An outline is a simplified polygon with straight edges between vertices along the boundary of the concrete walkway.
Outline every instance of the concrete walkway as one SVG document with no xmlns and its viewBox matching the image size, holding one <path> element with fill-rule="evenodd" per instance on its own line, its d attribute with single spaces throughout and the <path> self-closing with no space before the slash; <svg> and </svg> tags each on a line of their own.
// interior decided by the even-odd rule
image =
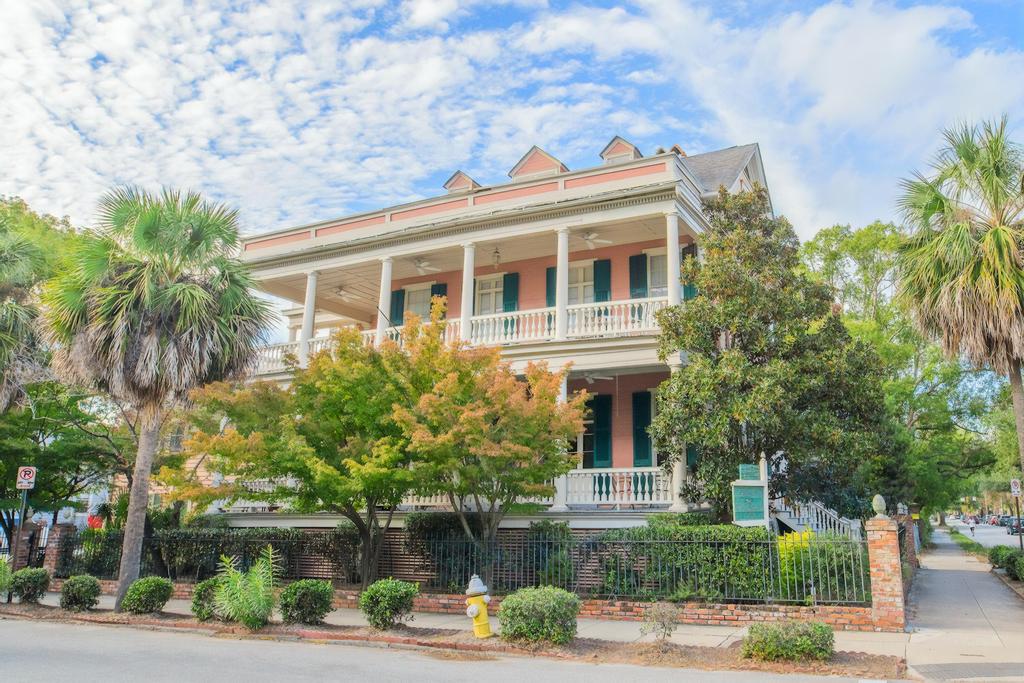
<svg viewBox="0 0 1024 683">
<path fill-rule="evenodd" d="M 943 530 L 934 534 L 935 549 L 923 555 L 921 571 L 917 574 L 911 594 L 911 634 L 906 653 L 909 668 L 927 680 L 944 681 L 949 680 L 1024 681 L 1024 602 L 989 571 L 989 565 L 963 553 Z"/>
</svg>

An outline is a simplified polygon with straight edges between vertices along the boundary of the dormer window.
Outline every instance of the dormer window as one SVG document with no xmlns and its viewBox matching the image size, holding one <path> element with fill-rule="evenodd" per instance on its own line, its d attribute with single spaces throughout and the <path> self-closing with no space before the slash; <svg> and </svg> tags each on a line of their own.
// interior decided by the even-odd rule
<svg viewBox="0 0 1024 683">
<path fill-rule="evenodd" d="M 482 186 L 461 170 L 457 170 L 445 183 L 444 188 L 451 194 L 455 193 L 470 192 L 475 190 Z"/>
<path fill-rule="evenodd" d="M 520 160 L 507 175 L 514 180 L 518 180 L 555 175 L 568 172 L 568 168 L 559 160 L 536 146 L 533 146 Z"/>
<path fill-rule="evenodd" d="M 615 136 L 605 147 L 600 154 L 606 165 L 610 164 L 621 163 L 644 157 L 634 145 L 619 136 Z"/>
</svg>

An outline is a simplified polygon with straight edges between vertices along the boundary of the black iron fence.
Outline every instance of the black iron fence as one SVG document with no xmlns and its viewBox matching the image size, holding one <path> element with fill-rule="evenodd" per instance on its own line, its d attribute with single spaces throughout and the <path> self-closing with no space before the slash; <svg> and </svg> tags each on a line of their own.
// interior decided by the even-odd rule
<svg viewBox="0 0 1024 683">
<path fill-rule="evenodd" d="M 502 594 L 529 586 L 554 585 L 584 596 L 645 600 L 683 600 L 799 604 L 871 604 L 867 544 L 842 537 L 797 534 L 761 540 L 605 540 L 572 538 L 547 541 L 513 537 L 489 543 L 453 538 L 412 541 L 403 534 L 389 534 L 378 565 L 378 575 L 419 582 L 423 591 L 462 592 L 474 573 L 484 577 L 493 593 Z M 179 581 L 198 581 L 214 575 L 223 556 L 232 557 L 244 569 L 269 543 L 280 556 L 283 578 L 327 578 L 345 586 L 358 583 L 358 545 L 350 535 L 338 531 L 310 532 L 265 529 L 158 534 L 144 541 L 142 575 L 161 575 Z M 117 577 L 121 539 L 120 533 L 81 533 L 64 538 L 57 566 L 58 577 L 86 573 L 102 578 Z"/>
</svg>

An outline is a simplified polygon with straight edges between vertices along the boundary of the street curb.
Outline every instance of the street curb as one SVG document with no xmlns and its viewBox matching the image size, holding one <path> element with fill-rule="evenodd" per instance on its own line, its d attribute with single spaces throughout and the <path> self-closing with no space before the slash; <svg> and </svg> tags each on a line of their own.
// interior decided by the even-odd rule
<svg viewBox="0 0 1024 683">
<path fill-rule="evenodd" d="M 1021 599 L 1024 600 L 1024 582 L 1015 581 L 1005 574 L 1005 571 L 999 571 L 993 566 L 990 571 L 995 576 Z"/>
</svg>

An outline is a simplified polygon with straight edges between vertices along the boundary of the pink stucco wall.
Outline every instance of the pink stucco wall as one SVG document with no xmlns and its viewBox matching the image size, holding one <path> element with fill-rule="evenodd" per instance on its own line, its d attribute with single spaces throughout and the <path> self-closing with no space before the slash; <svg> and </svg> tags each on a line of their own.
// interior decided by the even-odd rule
<svg viewBox="0 0 1024 683">
<path fill-rule="evenodd" d="M 569 390 L 573 392 L 584 390 L 593 394 L 612 394 L 612 467 L 633 467 L 632 404 L 632 393 L 640 391 L 654 391 L 670 375 L 667 370 L 662 372 L 626 375 L 620 375 L 608 380 L 596 380 L 589 385 L 584 379 L 574 379 L 569 382 Z"/>
<path fill-rule="evenodd" d="M 478 266 L 475 270 L 476 277 L 499 273 L 510 273 L 515 272 L 520 273 L 519 310 L 526 310 L 546 307 L 546 268 L 556 265 L 556 255 L 552 255 L 503 263 L 496 269 L 490 265 Z M 661 239 L 599 248 L 592 250 L 586 249 L 570 252 L 570 262 L 594 259 L 609 259 L 611 263 L 612 300 L 629 300 L 629 279 L 628 260 L 630 256 L 640 253 L 644 250 L 665 246 L 665 240 Z M 448 317 L 458 317 L 460 313 L 462 271 L 449 271 L 400 279 L 393 282 L 392 288 L 397 289 L 418 283 L 427 282 L 448 283 Z M 478 253 L 478 259 L 487 254 Z"/>
</svg>

